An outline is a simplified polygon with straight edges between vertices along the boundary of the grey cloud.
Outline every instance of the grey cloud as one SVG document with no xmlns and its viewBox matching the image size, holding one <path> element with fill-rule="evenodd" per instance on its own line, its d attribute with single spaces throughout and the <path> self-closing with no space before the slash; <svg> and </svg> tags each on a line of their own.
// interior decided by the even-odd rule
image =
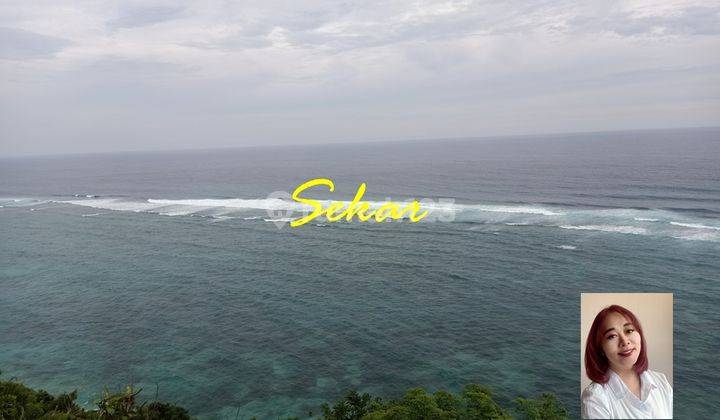
<svg viewBox="0 0 720 420">
<path fill-rule="evenodd" d="M 229 36 L 217 41 L 202 41 L 178 43 L 178 45 L 194 48 L 208 50 L 216 50 L 233 51 L 251 49 L 270 47 L 273 43 L 265 36 L 253 36 L 235 35 L 233 36 Z"/>
<path fill-rule="evenodd" d="M 109 27 L 117 29 L 120 28 L 132 28 L 141 27 L 175 19 L 181 16 L 185 9 L 183 6 L 173 6 L 169 7 L 161 6 L 144 6 L 140 7 L 126 6 L 120 10 L 120 15 L 116 18 L 111 20 L 107 23 Z"/>
<path fill-rule="evenodd" d="M 403 9 L 388 11 L 379 6 L 377 10 L 370 13 L 361 14 L 350 8 L 341 13 L 318 15 L 304 23 L 314 22 L 315 25 L 294 25 L 291 19 L 287 19 L 281 26 L 288 30 L 287 37 L 289 42 L 294 45 L 307 48 L 320 47 L 336 52 L 365 48 L 371 48 L 400 43 L 425 42 L 447 39 L 455 39 L 473 35 L 498 35 L 516 33 L 530 33 L 546 20 L 554 18 L 553 14 L 543 15 L 541 6 L 528 6 L 519 9 L 483 4 L 473 4 L 465 8 L 429 17 L 407 18 L 403 16 Z M 342 28 L 335 31 L 323 30 L 326 24 L 340 24 Z M 541 19 L 527 19 L 534 14 L 541 16 Z"/>
<path fill-rule="evenodd" d="M 596 16 L 584 15 L 578 16 L 571 20 L 572 33 L 590 33 L 602 31 L 611 31 L 624 36 L 644 35 L 648 36 L 671 35 L 715 35 L 720 34 L 720 7 L 689 7 L 672 14 L 661 16 L 635 17 L 630 13 L 610 13 L 600 19 Z"/>
<path fill-rule="evenodd" d="M 720 7 L 686 7 L 664 15 L 641 17 L 636 17 L 632 13 L 615 11 L 610 4 L 598 3 L 584 8 L 573 2 L 560 2 L 507 6 L 475 3 L 453 13 L 443 14 L 427 19 L 400 21 L 395 19 L 398 15 L 377 13 L 364 16 L 365 21 L 349 13 L 334 17 L 339 22 L 347 22 L 347 29 L 334 33 L 320 32 L 319 28 L 326 22 L 317 21 L 318 26 L 305 28 L 288 26 L 288 40 L 295 45 L 306 47 L 321 46 L 336 51 L 373 47 L 404 42 L 450 39 L 473 35 L 486 36 L 516 34 L 527 35 L 535 32 L 569 33 L 575 35 L 587 35 L 610 31 L 623 36 L 688 35 L 720 35 Z"/>
<path fill-rule="evenodd" d="M 111 73 L 116 75 L 135 76 L 161 76 L 176 73 L 187 73 L 192 71 L 194 67 L 159 61 L 133 59 L 111 56 L 106 56 L 98 59 L 79 70 L 82 72 L 87 72 L 91 74 L 104 74 Z"/>
<path fill-rule="evenodd" d="M 303 48 L 318 48 L 331 52 L 337 52 L 419 41 L 425 42 L 441 39 L 453 39 L 469 35 L 490 35 L 531 32 L 544 19 L 552 19 L 554 14 L 548 14 L 546 5 L 529 5 L 518 8 L 511 8 L 504 5 L 469 4 L 449 12 L 424 15 L 420 13 L 416 16 L 411 13 L 414 9 L 397 4 L 392 6 L 382 3 L 371 5 L 364 3 L 338 3 L 331 2 L 293 8 L 263 6 L 259 13 L 248 13 L 242 8 L 229 11 L 229 15 L 235 15 L 234 19 L 222 20 L 226 24 L 236 24 L 236 32 L 219 41 L 192 43 L 197 48 L 219 48 L 229 50 L 264 47 L 271 44 L 268 37 L 274 29 L 281 29 L 286 41 L 293 46 Z M 559 9 L 570 7 L 567 3 L 552 7 Z"/>
<path fill-rule="evenodd" d="M 56 37 L 44 35 L 20 29 L 12 28 L 0 27 L 0 59 L 20 60 L 50 57 L 72 43 L 71 41 Z"/>
<path fill-rule="evenodd" d="M 656 9 L 605 1 L 579 2 L 572 0 L 533 2 L 394 2 L 309 0 L 301 2 L 267 0 L 184 2 L 184 8 L 169 2 L 127 5 L 69 2 L 63 6 L 59 0 L 57 9 L 19 1 L 6 12 L 0 6 L 0 22 L 59 36 L 72 36 L 76 45 L 54 60 L 4 66 L 0 103 L 4 139 L 20 139 L 11 145 L 0 144 L 0 155 L 24 146 L 28 151 L 101 149 L 118 150 L 130 147 L 163 147 L 178 138 L 186 146 L 240 145 L 255 142 L 292 143 L 349 138 L 471 135 L 506 132 L 610 129 L 626 127 L 678 125 L 717 125 L 720 72 L 718 7 L 695 7 L 675 3 Z M 1 55 L 28 59 L 51 56 L 70 41 L 12 29 L 0 29 Z"/>
<path fill-rule="evenodd" d="M 686 9 L 679 15 L 666 20 L 665 24 L 671 31 L 679 33 L 702 35 L 715 35 L 720 34 L 720 7 L 695 7 Z"/>
</svg>

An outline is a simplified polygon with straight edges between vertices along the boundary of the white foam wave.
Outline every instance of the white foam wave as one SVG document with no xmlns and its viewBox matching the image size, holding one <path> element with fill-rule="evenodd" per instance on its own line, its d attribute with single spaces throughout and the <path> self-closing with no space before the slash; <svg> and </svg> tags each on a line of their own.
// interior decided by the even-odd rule
<svg viewBox="0 0 720 420">
<path fill-rule="evenodd" d="M 210 223 L 215 223 L 233 219 L 235 219 L 235 217 L 228 216 L 224 216 L 220 215 L 222 216 L 210 216 L 211 220 L 210 219 Z"/>
<path fill-rule="evenodd" d="M 674 218 L 676 214 L 661 210 L 615 209 L 563 209 L 558 207 L 548 208 L 531 205 L 506 205 L 458 204 L 451 202 L 420 202 L 422 210 L 454 212 L 456 221 L 494 225 L 503 224 L 509 226 L 543 226 L 582 231 L 595 231 L 639 235 L 654 235 L 693 240 L 716 240 L 720 233 L 720 227 L 701 223 L 683 222 L 670 222 L 672 227 L 665 223 L 653 223 Z M 247 199 L 234 198 L 224 199 L 160 199 L 134 200 L 107 197 L 81 198 L 59 202 L 105 210 L 144 212 L 173 216 L 194 215 L 214 218 L 229 214 L 237 216 L 238 212 L 254 210 L 267 210 L 275 213 L 268 216 L 258 215 L 243 217 L 243 220 L 262 220 L 270 222 L 288 222 L 300 217 L 301 212 L 312 208 L 296 202 L 277 198 Z M 43 202 L 37 199 L 15 199 L 13 203 L 2 203 L 8 206 L 21 206 L 34 207 Z M 367 202 L 375 209 L 386 202 Z M 325 207 L 331 202 L 321 201 Z M 350 201 L 341 201 L 347 206 Z M 402 206 L 407 202 L 398 202 Z"/>
<path fill-rule="evenodd" d="M 567 250 L 576 250 L 577 248 L 576 246 L 568 245 L 559 245 L 555 247 L 560 249 Z"/>
<path fill-rule="evenodd" d="M 699 229 L 707 229 L 720 231 L 720 227 L 704 225 L 702 224 L 688 223 L 674 222 L 670 222 L 671 225 L 690 228 Z"/>
<path fill-rule="evenodd" d="M 565 214 L 564 212 L 553 210 L 541 207 L 522 205 L 517 206 L 513 205 L 498 205 L 476 204 L 458 204 L 449 199 L 441 199 L 437 201 L 425 201 L 421 200 L 419 201 L 421 209 L 430 211 L 459 212 L 481 212 L 536 215 L 551 216 L 560 216 Z M 376 207 L 385 203 L 376 201 L 370 202 L 371 207 Z M 398 202 L 403 207 L 408 201 Z M 348 202 L 342 202 L 347 204 Z"/>
<path fill-rule="evenodd" d="M 71 200 L 63 201 L 58 201 L 61 203 L 76 205 L 100 209 L 120 211 L 128 211 L 137 212 L 150 211 L 163 206 L 140 201 L 127 201 L 119 199 L 111 199 L 105 198 L 103 199 Z"/>
<path fill-rule="evenodd" d="M 165 216 L 183 216 L 188 215 L 192 216 L 194 212 L 195 211 L 189 210 L 179 210 L 175 211 L 159 211 L 158 214 Z"/>
<path fill-rule="evenodd" d="M 11 202 L 5 202 L 6 205 L 12 203 L 9 207 L 24 207 L 37 206 L 52 203 L 52 201 L 40 199 L 28 198 L 21 199 L 12 199 Z"/>
<path fill-rule="evenodd" d="M 693 241 L 719 242 L 720 242 L 720 234 L 714 232 L 700 231 L 702 232 L 697 232 L 680 235 L 674 235 L 671 237 L 678 239 Z"/>
<path fill-rule="evenodd" d="M 114 198 L 100 198 L 96 196 L 91 196 L 95 198 L 61 201 L 63 203 L 110 210 L 142 212 L 156 212 L 166 215 L 174 216 L 190 214 L 206 210 L 220 210 L 231 211 L 249 209 L 278 211 L 305 211 L 312 210 L 311 206 L 291 201 L 276 198 L 254 199 L 241 199 L 237 198 L 229 199 L 149 199 L 145 201 L 131 201 Z M 528 206 L 477 205 L 446 203 L 429 203 L 421 202 L 420 206 L 423 210 L 461 213 L 466 212 L 470 213 L 479 212 L 501 213 L 510 215 L 560 216 L 566 214 L 540 207 Z M 376 209 L 386 203 L 379 201 L 367 201 L 371 209 Z M 319 200 L 325 207 L 332 201 L 326 200 Z M 339 201 L 347 207 L 351 201 Z M 397 202 L 401 206 L 405 206 L 408 202 Z"/>
<path fill-rule="evenodd" d="M 541 215 L 546 216 L 561 216 L 566 213 L 550 210 L 542 207 L 520 206 L 483 205 L 467 205 L 459 204 L 459 205 L 452 206 L 457 210 L 465 211 L 472 210 L 484 212 L 519 214 Z"/>
<path fill-rule="evenodd" d="M 639 235 L 643 235 L 647 234 L 647 229 L 640 227 L 629 226 L 607 225 L 582 225 L 578 226 L 570 225 L 562 225 L 558 227 L 563 229 L 578 230 L 582 230 L 601 231 L 605 232 L 618 233 Z"/>
<path fill-rule="evenodd" d="M 296 219 L 292 218 L 278 218 L 276 219 L 262 219 L 266 222 L 290 222 Z"/>
<path fill-rule="evenodd" d="M 93 217 L 101 215 L 103 213 L 92 213 L 90 214 L 83 214 L 80 216 L 85 217 Z"/>
<path fill-rule="evenodd" d="M 266 199 L 187 199 L 179 200 L 157 199 L 148 199 L 147 202 L 157 206 L 164 206 L 177 205 L 204 208 L 250 209 L 273 210 L 298 210 L 311 209 L 312 207 L 303 205 L 297 202 L 284 200 L 276 198 L 268 198 Z"/>
</svg>

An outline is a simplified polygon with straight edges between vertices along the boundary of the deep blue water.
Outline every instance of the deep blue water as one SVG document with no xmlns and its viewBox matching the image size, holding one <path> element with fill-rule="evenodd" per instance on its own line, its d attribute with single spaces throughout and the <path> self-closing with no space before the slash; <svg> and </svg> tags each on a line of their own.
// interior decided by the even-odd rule
<svg viewBox="0 0 720 420">
<path fill-rule="evenodd" d="M 239 407 L 242 416 L 303 415 L 352 387 L 391 397 L 412 386 L 456 390 L 468 382 L 492 386 L 501 401 L 554 391 L 575 417 L 579 412 L 579 298 L 581 292 L 673 292 L 675 301 L 674 378 L 676 418 L 707 418 L 719 409 L 715 394 L 720 377 L 715 366 L 720 337 L 720 128 L 461 140 L 22 158 L 0 160 L 0 370 L 29 384 L 55 392 L 79 389 L 81 402 L 92 402 L 105 385 L 139 384 L 151 399 L 158 385 L 160 398 L 188 407 L 195 416 L 234 419 Z M 264 208 L 276 205 L 264 199 L 273 191 L 289 191 L 315 176 L 334 179 L 336 192 L 314 195 L 349 201 L 360 182 L 367 182 L 367 199 L 454 198 L 455 221 L 433 223 L 326 223 L 319 220 L 297 229 L 277 228 Z"/>
</svg>

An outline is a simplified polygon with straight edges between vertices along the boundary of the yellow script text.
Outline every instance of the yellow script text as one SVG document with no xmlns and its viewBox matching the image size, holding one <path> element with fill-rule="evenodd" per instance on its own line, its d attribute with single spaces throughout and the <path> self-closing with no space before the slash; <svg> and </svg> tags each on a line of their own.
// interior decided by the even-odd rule
<svg viewBox="0 0 720 420">
<path fill-rule="evenodd" d="M 371 210 L 371 204 L 362 200 L 366 189 L 366 183 L 360 184 L 354 198 L 351 202 L 336 201 L 330 202 L 325 209 L 320 201 L 299 196 L 306 190 L 318 186 L 327 186 L 330 192 L 334 192 L 335 187 L 332 180 L 324 178 L 317 178 L 306 182 L 296 188 L 292 195 L 293 200 L 312 207 L 313 211 L 308 215 L 290 222 L 292 227 L 298 227 L 324 215 L 329 222 L 335 222 L 345 218 L 349 223 L 356 215 L 358 220 L 363 222 L 373 219 L 377 222 L 382 222 L 388 218 L 397 220 L 407 216 L 411 222 L 417 222 L 427 216 L 428 211 L 420 212 L 420 204 L 416 199 L 402 207 L 397 203 L 390 201 L 385 202 L 375 210 Z"/>
</svg>

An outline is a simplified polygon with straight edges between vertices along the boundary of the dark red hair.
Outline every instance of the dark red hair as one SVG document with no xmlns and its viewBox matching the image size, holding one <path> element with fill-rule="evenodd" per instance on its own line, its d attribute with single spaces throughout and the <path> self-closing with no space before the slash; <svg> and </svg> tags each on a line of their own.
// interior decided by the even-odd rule
<svg viewBox="0 0 720 420">
<path fill-rule="evenodd" d="M 601 341 L 603 338 L 600 330 L 605 319 L 609 313 L 614 312 L 624 316 L 628 321 L 632 323 L 636 331 L 640 334 L 641 340 L 641 349 L 636 362 L 633 367 L 634 371 L 639 374 L 648 369 L 647 347 L 642 328 L 638 319 L 630 310 L 618 305 L 612 305 L 605 308 L 598 313 L 593 322 L 588 335 L 586 343 L 585 356 L 585 367 L 587 376 L 593 381 L 597 383 L 606 383 L 609 379 L 608 371 L 609 367 L 609 362 L 602 349 Z"/>
</svg>

